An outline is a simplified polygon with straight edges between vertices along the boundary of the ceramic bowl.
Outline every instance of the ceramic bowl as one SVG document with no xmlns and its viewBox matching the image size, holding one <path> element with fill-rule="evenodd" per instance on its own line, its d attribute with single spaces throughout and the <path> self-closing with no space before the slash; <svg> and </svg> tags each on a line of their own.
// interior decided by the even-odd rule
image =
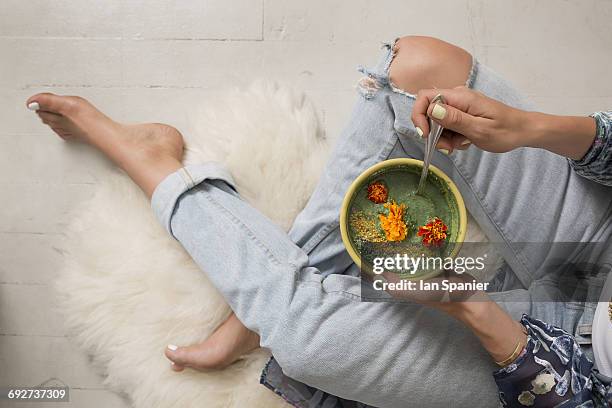
<svg viewBox="0 0 612 408">
<path fill-rule="evenodd" d="M 381 162 L 367 169 L 351 184 L 343 200 L 340 217 L 340 225 L 343 242 L 350 256 L 363 272 L 371 273 L 371 265 L 367 254 L 377 250 L 376 244 L 371 245 L 372 240 L 379 242 L 385 239 L 384 232 L 380 226 L 378 215 L 388 213 L 383 204 L 375 204 L 367 198 L 367 187 L 374 182 L 382 182 L 388 189 L 388 201 L 393 201 L 406 206 L 404 217 L 408 232 L 401 244 L 411 256 L 425 256 L 456 257 L 465 238 L 467 226 L 467 214 L 463 198 L 457 187 L 447 175 L 435 166 L 431 165 L 423 194 L 415 195 L 418 184 L 423 162 L 415 159 L 399 158 Z M 421 237 L 417 236 L 418 227 L 424 225 L 435 216 L 439 218 L 448 226 L 446 241 L 438 247 L 424 246 Z M 438 274 L 442 271 L 428 271 L 404 277 L 408 279 L 426 279 Z"/>
</svg>

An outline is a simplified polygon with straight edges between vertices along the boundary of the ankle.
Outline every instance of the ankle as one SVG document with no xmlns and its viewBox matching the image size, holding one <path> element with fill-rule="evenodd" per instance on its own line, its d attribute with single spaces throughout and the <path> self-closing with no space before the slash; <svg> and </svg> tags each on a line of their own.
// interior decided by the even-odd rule
<svg viewBox="0 0 612 408">
<path fill-rule="evenodd" d="M 170 156 L 159 157 L 157 160 L 147 157 L 138 163 L 138 159 L 133 157 L 123 165 L 119 165 L 143 191 L 149 200 L 150 200 L 158 185 L 168 176 L 183 167 L 182 163 L 176 159 Z"/>
</svg>

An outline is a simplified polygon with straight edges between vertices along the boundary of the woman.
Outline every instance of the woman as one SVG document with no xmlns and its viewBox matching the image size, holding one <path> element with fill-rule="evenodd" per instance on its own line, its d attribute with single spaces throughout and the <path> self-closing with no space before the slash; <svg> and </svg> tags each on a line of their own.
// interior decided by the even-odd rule
<svg viewBox="0 0 612 408">
<path fill-rule="evenodd" d="M 235 314 L 205 343 L 188 347 L 167 346 L 166 354 L 176 370 L 222 366 L 259 344 L 270 349 L 275 357 L 263 372 L 262 381 L 297 406 L 340 403 L 333 395 L 377 406 L 405 406 L 446 407 L 451 399 L 456 407 L 488 407 L 497 405 L 498 389 L 489 374 L 493 364 L 476 339 L 498 362 L 506 364 L 524 356 L 525 343 L 532 340 L 537 320 L 520 317 L 525 313 L 578 334 L 575 328 L 592 322 L 592 309 L 558 301 L 552 305 L 531 301 L 550 262 L 547 251 L 525 248 L 518 252 L 516 243 L 561 241 L 609 243 L 612 236 L 610 217 L 611 189 L 576 175 L 561 157 L 540 149 L 516 149 L 500 156 L 470 147 L 468 141 L 497 152 L 520 146 L 515 136 L 508 141 L 502 113 L 493 124 L 499 135 L 493 141 L 472 130 L 446 122 L 462 117 L 449 105 L 428 111 L 451 129 L 464 132 L 463 136 L 451 133 L 440 146 L 458 150 L 450 155 L 437 154 L 433 162 L 453 178 L 465 198 L 467 207 L 492 241 L 498 242 L 506 264 L 492 283 L 497 293 L 473 295 L 480 301 L 425 305 L 360 301 L 360 274 L 343 247 L 338 227 L 339 207 L 348 185 L 365 169 L 382 160 L 395 157 L 423 157 L 418 135 L 427 133 L 425 114 L 431 91 L 425 91 L 416 99 L 415 92 L 430 88 L 451 89 L 462 84 L 518 109 L 530 109 L 529 104 L 516 90 L 461 49 L 433 38 L 407 37 L 385 47 L 382 61 L 360 81 L 361 96 L 313 195 L 287 235 L 242 200 L 234 189 L 231 177 L 218 163 L 182 168 L 182 138 L 178 131 L 165 125 L 124 125 L 113 121 L 80 98 L 43 94 L 34 95 L 26 102 L 60 137 L 85 141 L 103 152 L 129 175 L 152 200 L 152 206 L 161 223 L 181 243 L 228 301 Z M 597 134 L 594 120 L 560 119 L 566 126 L 560 133 L 568 139 L 575 133 L 580 136 L 580 147 L 566 152 L 576 159 Z M 444 96 L 475 118 L 479 116 L 461 90 L 444 91 Z M 609 391 L 609 382 L 590 380 L 583 380 L 580 389 L 597 398 Z M 512 405 L 520 398 L 503 388 L 505 402 Z M 595 259 L 602 264 L 610 254 L 609 245 Z M 590 163 L 575 162 L 585 172 Z M 309 385 L 301 386 L 283 374 Z M 410 119 L 413 112 L 418 130 Z M 591 161 L 591 152 L 582 160 Z"/>
</svg>

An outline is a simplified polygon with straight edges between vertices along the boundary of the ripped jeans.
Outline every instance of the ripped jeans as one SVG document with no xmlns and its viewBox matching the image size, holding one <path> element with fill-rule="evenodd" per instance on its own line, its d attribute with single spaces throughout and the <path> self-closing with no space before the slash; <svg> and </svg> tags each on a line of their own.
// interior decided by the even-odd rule
<svg viewBox="0 0 612 408">
<path fill-rule="evenodd" d="M 287 234 L 238 196 L 231 177 L 218 163 L 189 166 L 167 177 L 155 190 L 151 204 L 162 225 L 181 243 L 222 294 L 243 324 L 260 335 L 262 346 L 270 349 L 275 358 L 262 379 L 297 406 L 315 406 L 328 397 L 327 406 L 336 406 L 332 395 L 380 407 L 401 407 L 405 406 L 448 407 L 451 399 L 454 407 L 490 407 L 498 405 L 497 388 L 490 373 L 495 367 L 472 333 L 458 322 L 435 310 L 415 304 L 360 301 L 360 274 L 343 246 L 338 223 L 340 206 L 348 186 L 364 170 L 382 160 L 399 157 L 423 158 L 423 146 L 410 119 L 414 97 L 393 88 L 389 83 L 388 69 L 393 57 L 391 44 L 385 46 L 380 63 L 367 73 L 351 118 L 341 136 L 311 198 Z M 573 173 L 564 158 L 542 150 L 520 149 L 500 155 L 472 148 L 447 155 L 437 152 L 432 161 L 456 182 L 468 209 L 492 242 L 497 242 L 505 264 L 494 280 L 492 298 L 518 320 L 523 312 L 576 333 L 577 326 L 592 323 L 593 307 L 532 301 L 542 265 L 547 262 L 547 252 L 518 248 L 514 243 L 564 241 L 577 242 L 610 241 L 612 226 L 609 220 L 610 191 Z M 474 61 L 467 86 L 520 109 L 531 107 L 515 89 L 488 68 Z M 280 365 L 284 374 L 319 390 L 308 402 L 295 385 L 265 380 L 272 370 L 278 373 Z"/>
</svg>

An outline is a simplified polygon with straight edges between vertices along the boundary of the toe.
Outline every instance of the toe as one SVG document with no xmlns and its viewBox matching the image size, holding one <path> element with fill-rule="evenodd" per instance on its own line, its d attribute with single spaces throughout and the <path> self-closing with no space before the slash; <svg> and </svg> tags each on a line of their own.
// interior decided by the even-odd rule
<svg viewBox="0 0 612 408">
<path fill-rule="evenodd" d="M 61 119 L 62 117 L 61 115 L 50 112 L 40 110 L 36 112 L 44 124 L 51 125 L 58 123 Z"/>
<path fill-rule="evenodd" d="M 26 103 L 29 109 L 33 109 L 39 112 L 41 111 L 64 115 L 66 115 L 77 109 L 81 105 L 86 102 L 82 98 L 71 96 L 62 96 L 50 93 L 40 93 L 29 97 Z"/>
<path fill-rule="evenodd" d="M 191 354 L 185 350 L 189 347 L 179 347 L 172 345 L 168 345 L 164 353 L 165 355 L 170 361 L 173 366 L 173 370 L 177 366 L 182 367 L 188 365 L 191 359 Z"/>
<path fill-rule="evenodd" d="M 222 348 L 217 347 L 216 343 L 209 339 L 202 343 L 184 347 L 179 347 L 174 350 L 167 348 L 165 352 L 166 357 L 178 366 L 189 367 L 197 369 L 221 369 L 226 367 L 233 362 L 229 355 Z"/>
<path fill-rule="evenodd" d="M 30 97 L 26 102 L 27 107 L 31 109 L 36 106 L 38 107 L 37 111 L 43 111 L 56 113 L 60 113 L 63 104 L 61 96 L 50 93 L 40 93 Z"/>
</svg>

